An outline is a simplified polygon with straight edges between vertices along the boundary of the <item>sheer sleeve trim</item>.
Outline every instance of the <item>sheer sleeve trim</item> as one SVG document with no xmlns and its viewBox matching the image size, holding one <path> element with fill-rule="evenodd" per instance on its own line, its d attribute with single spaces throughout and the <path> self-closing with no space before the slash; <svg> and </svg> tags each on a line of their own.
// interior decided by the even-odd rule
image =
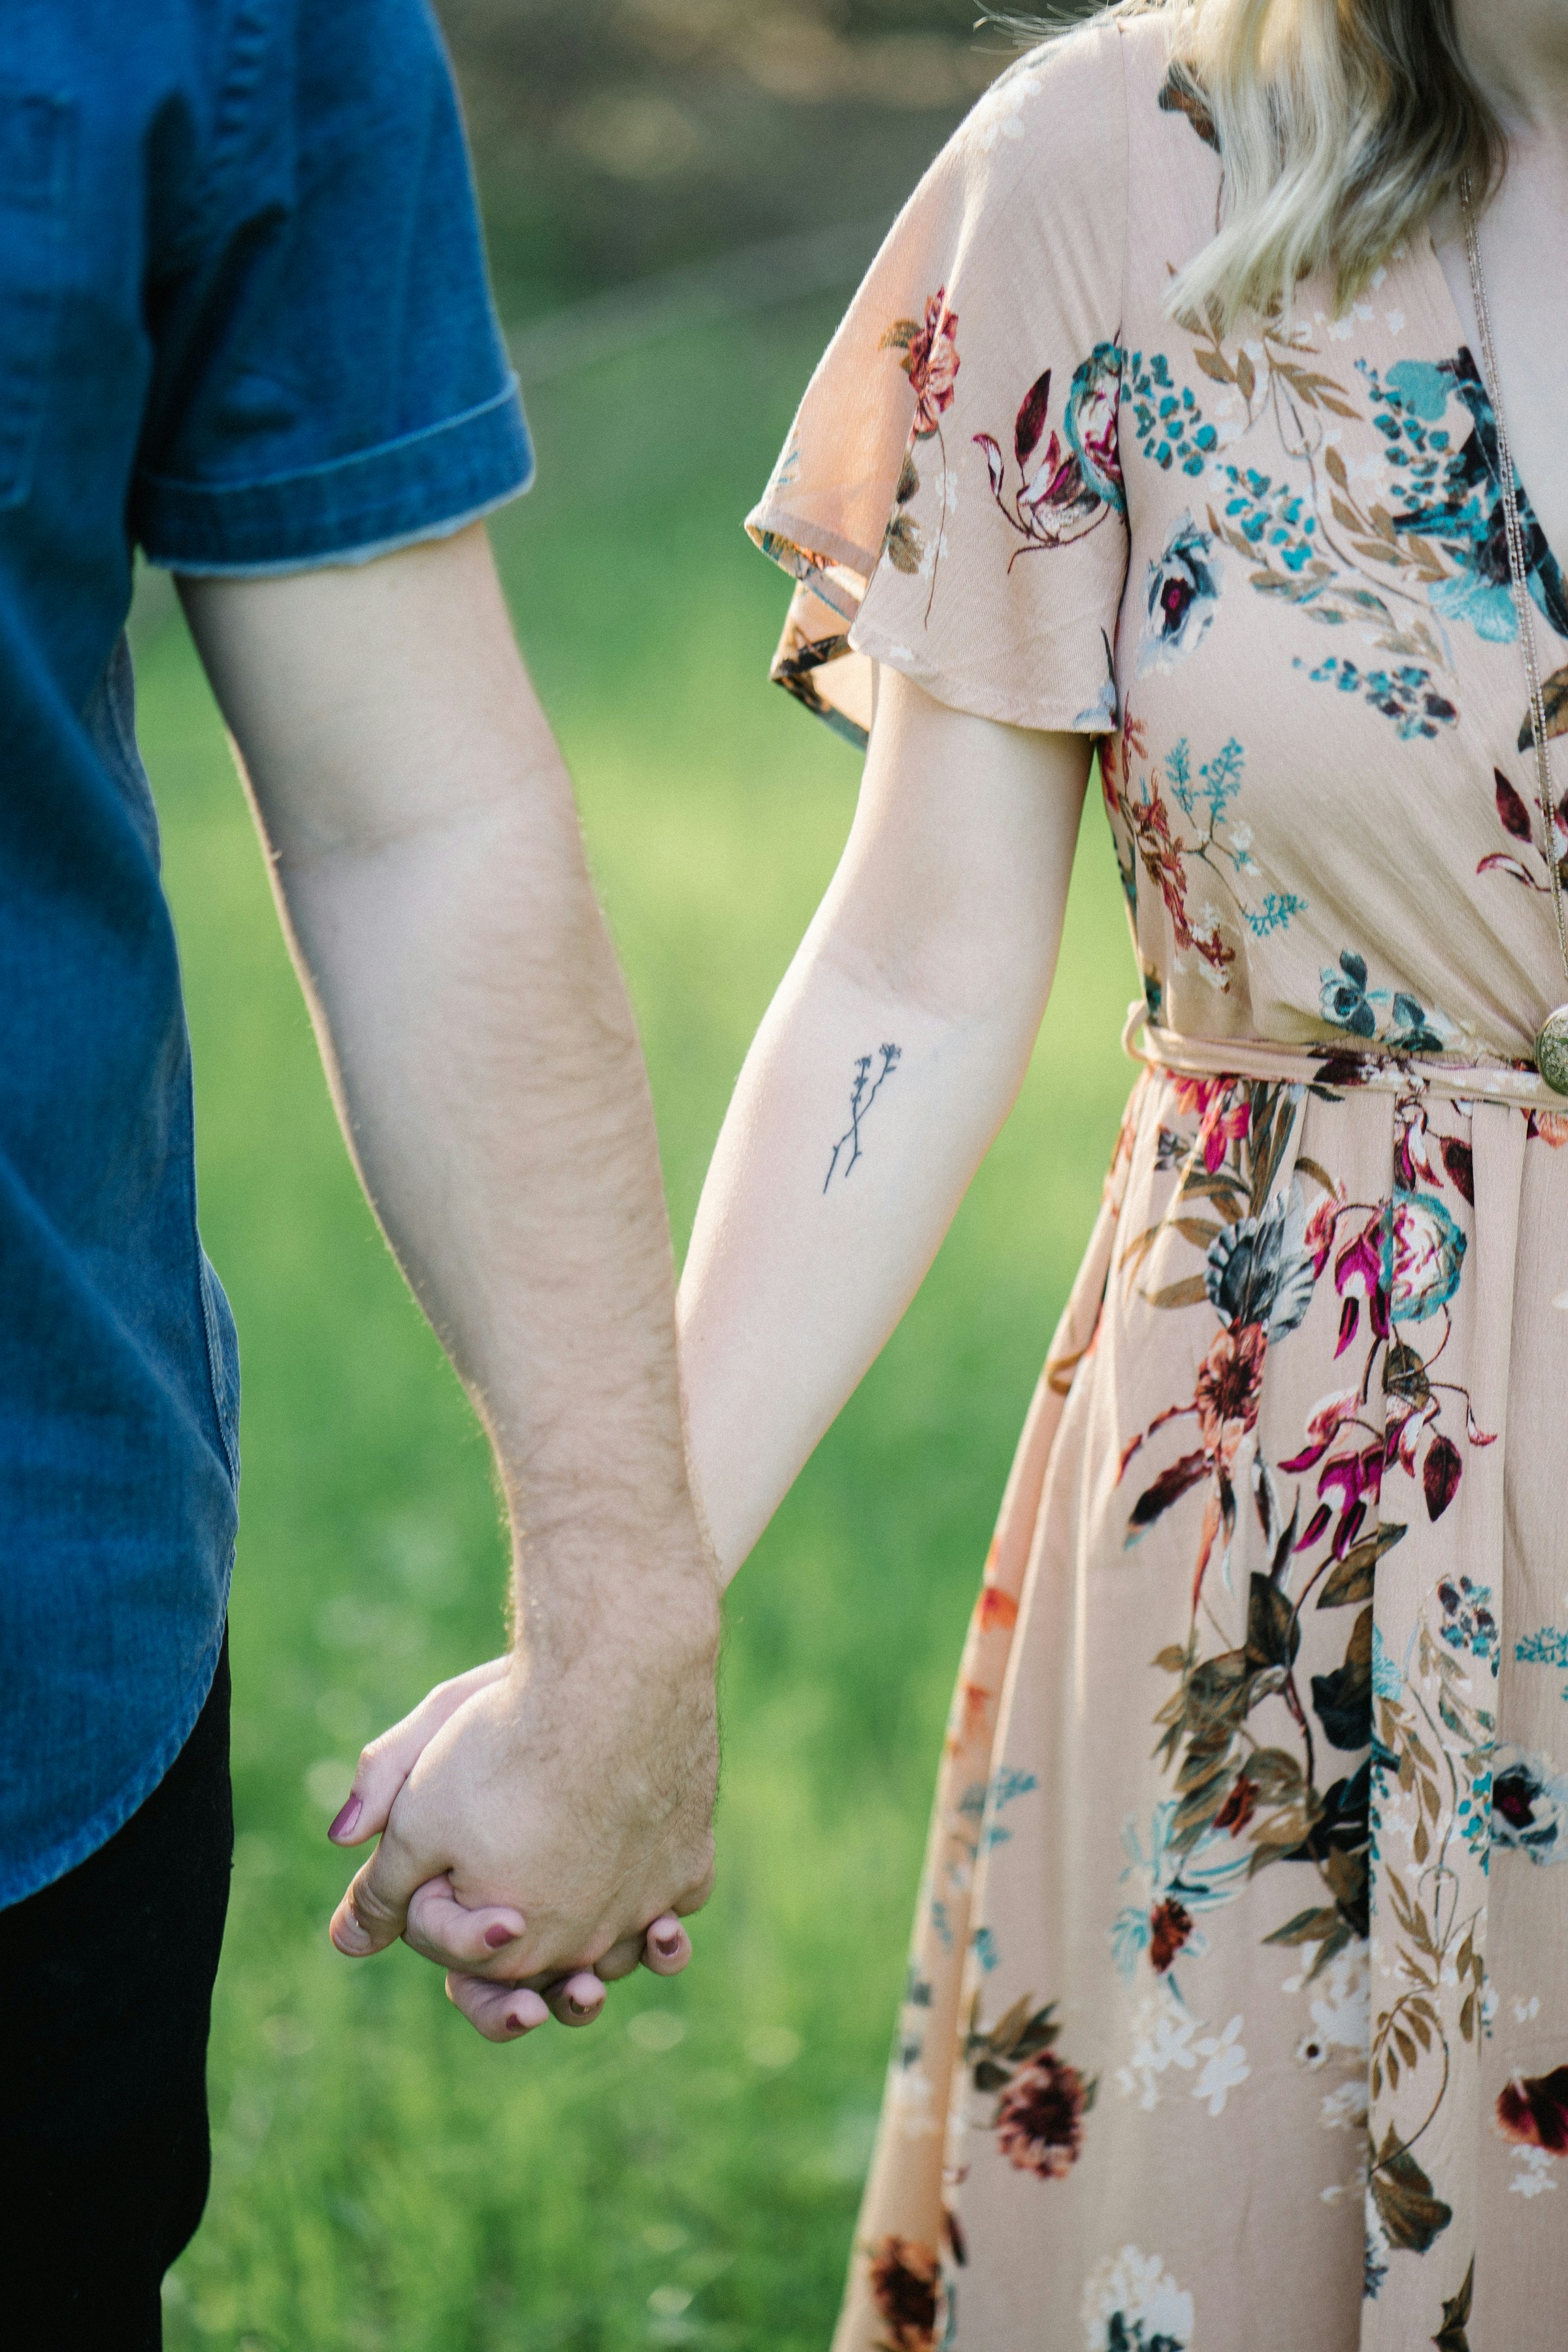
<svg viewBox="0 0 1568 2352">
<path fill-rule="evenodd" d="M 1019 60 L 973 111 L 903 210 L 811 382 L 780 463 L 747 527 L 755 542 L 797 583 L 772 677 L 853 741 L 863 742 L 870 719 L 872 662 L 897 667 L 951 706 L 1016 726 L 1101 734 L 1117 722 L 1112 652 L 1126 569 L 1126 519 L 1118 437 L 1128 172 L 1128 128 L 1121 34 L 1118 26 L 1085 28 Z"/>
</svg>

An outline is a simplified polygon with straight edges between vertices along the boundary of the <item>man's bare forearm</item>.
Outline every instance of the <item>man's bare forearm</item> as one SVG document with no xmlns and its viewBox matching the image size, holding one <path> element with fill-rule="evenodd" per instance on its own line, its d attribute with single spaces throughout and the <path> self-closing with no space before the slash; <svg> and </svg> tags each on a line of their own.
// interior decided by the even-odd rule
<svg viewBox="0 0 1568 2352">
<path fill-rule="evenodd" d="M 619 1597 L 620 1584 L 694 1559 L 672 1354 L 672 1275 L 651 1108 L 630 1011 L 584 875 L 545 866 L 514 801 L 507 800 L 376 848 L 284 864 L 279 877 L 355 1159 L 392 1245 L 486 1422 L 506 1484 L 518 1541 L 520 1625 L 531 1649 L 567 1652 Z"/>
<path fill-rule="evenodd" d="M 353 573 L 187 588 L 187 605 L 247 770 L 288 927 L 351 1148 L 389 1241 L 481 1412 L 495 1445 L 517 1529 L 519 1628 L 531 1655 L 566 1662 L 632 1612 L 644 1639 L 712 1642 L 711 1580 L 687 1492 L 673 1346 L 673 1281 L 650 1099 L 630 1008 L 586 870 L 569 781 L 518 658 L 482 538 L 478 534 Z"/>
</svg>

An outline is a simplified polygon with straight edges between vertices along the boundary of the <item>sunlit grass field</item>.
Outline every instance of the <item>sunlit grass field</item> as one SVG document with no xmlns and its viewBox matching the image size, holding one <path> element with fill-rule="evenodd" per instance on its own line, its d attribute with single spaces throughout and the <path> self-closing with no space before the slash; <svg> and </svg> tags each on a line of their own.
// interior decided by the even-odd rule
<svg viewBox="0 0 1568 2352">
<path fill-rule="evenodd" d="M 1116 1038 L 1133 978 L 1110 845 L 1091 808 L 1057 992 L 1026 1089 L 913 1311 L 732 1591 L 718 1887 L 684 1979 L 617 1988 L 598 2027 L 492 2050 L 445 2003 L 437 1974 L 405 1949 L 357 1969 L 331 1954 L 323 1926 L 346 1872 L 322 1835 L 361 1740 L 444 1676 L 500 1646 L 504 1556 L 484 1449 L 461 1396 L 376 1235 L 346 1163 L 216 719 L 177 623 L 143 648 L 140 713 L 185 963 L 196 1064 L 203 1226 L 239 1318 L 245 1372 L 243 1523 L 233 1611 L 238 1859 L 212 2051 L 215 2180 L 206 2225 L 169 2284 L 170 2344 L 260 2352 L 618 2352 L 647 2343 L 821 2352 L 831 2326 L 879 2095 L 948 1686 L 1015 1435 L 1092 1213 L 1129 1074 Z M 544 389 L 533 402 L 541 484 L 494 531 L 521 638 L 577 777 L 594 861 L 635 993 L 657 1095 L 679 1247 L 744 1045 L 833 866 L 854 805 L 856 759 L 764 681 L 785 587 L 739 532 L 834 314 L 821 304 L 677 341 Z"/>
</svg>

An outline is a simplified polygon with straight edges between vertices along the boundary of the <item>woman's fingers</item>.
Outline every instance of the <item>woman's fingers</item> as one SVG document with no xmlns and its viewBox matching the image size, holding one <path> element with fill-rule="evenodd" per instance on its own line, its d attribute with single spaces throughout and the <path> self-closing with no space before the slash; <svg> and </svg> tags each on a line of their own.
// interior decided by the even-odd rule
<svg viewBox="0 0 1568 2352">
<path fill-rule="evenodd" d="M 660 1976 L 673 1976 L 681 1972 L 692 1958 L 692 1948 L 687 1931 L 678 1917 L 668 1913 L 654 1922 L 642 1936 L 630 1936 L 620 1940 L 594 1964 L 598 1978 L 607 1983 L 623 1979 L 643 1965 Z"/>
<path fill-rule="evenodd" d="M 513 2041 L 548 2021 L 550 2011 L 540 1994 L 524 1987 L 496 1985 L 456 1972 L 448 1972 L 446 1980 L 447 1996 L 482 2036 L 500 2044 Z"/>
<path fill-rule="evenodd" d="M 603 2010 L 606 1988 L 595 1972 L 584 1970 L 541 1989 L 493 1983 L 456 1971 L 448 1971 L 445 1981 L 447 1997 L 485 2038 L 502 2042 L 514 2040 L 545 2021 L 552 2014 L 563 2025 L 575 2028 L 593 2023 Z"/>
<path fill-rule="evenodd" d="M 575 2028 L 593 2023 L 601 2014 L 606 1996 L 605 1986 L 598 1972 L 583 1970 L 543 1989 L 542 1994 L 551 2012 L 561 2024 Z"/>
<path fill-rule="evenodd" d="M 468 1907 L 455 1896 L 449 1876 L 442 1875 L 421 1884 L 407 1898 L 404 1936 L 413 1949 L 446 1969 L 492 1981 L 514 1981 L 527 1922 L 512 1906 Z M 667 1978 L 682 1972 L 693 1955 L 689 1937 L 679 1918 L 669 1913 L 656 1920 L 644 1935 L 623 1937 L 591 1967 L 553 1980 L 533 1976 L 527 1980 L 543 1992 L 561 2022 L 575 2025 L 592 2021 L 604 2004 L 605 1985 L 632 1974 L 640 1964 Z"/>
<path fill-rule="evenodd" d="M 646 1966 L 660 1976 L 673 1976 L 681 1972 L 692 1958 L 692 1948 L 685 1927 L 674 1915 L 666 1915 L 657 1921 L 641 1936 L 629 1936 L 621 1939 L 594 1963 L 593 1975 L 599 1982 L 601 2001 L 605 1986 L 630 1976 L 640 1966 Z M 540 1986 L 549 1999 L 553 1989 L 547 1983 Z M 586 2021 L 577 2015 L 563 2021 L 574 2023 Z"/>
<path fill-rule="evenodd" d="M 692 1948 L 689 1934 L 680 1920 L 673 1915 L 666 1915 L 650 1926 L 645 1936 L 639 1956 L 642 1963 L 657 1975 L 668 1977 L 679 1974 L 686 1968 L 692 1957 Z"/>
<path fill-rule="evenodd" d="M 500 2043 L 516 2039 L 552 2015 L 563 2025 L 575 2029 L 596 2021 L 604 2011 L 607 1985 L 644 1965 L 663 1977 L 679 1973 L 693 1957 L 690 1940 L 681 1922 L 671 1914 L 656 1920 L 642 1937 L 624 1937 L 595 1964 L 563 1978 L 524 1985 L 494 1982 L 468 1971 L 477 1967 L 504 1967 L 509 1939 L 505 1930 L 516 1915 L 495 1911 L 467 1911 L 452 1895 L 449 1880 L 440 1878 L 419 1888 L 408 1904 L 407 1940 L 428 1957 L 458 1960 L 447 1973 L 447 1995 L 484 2036 Z"/>
<path fill-rule="evenodd" d="M 499 1906 L 468 1908 L 454 1896 L 449 1877 L 441 1876 L 419 1885 L 408 1901 L 405 1936 L 411 1947 L 424 1957 L 447 1969 L 483 1972 L 493 1977 L 516 1978 L 518 1949 L 527 1923 L 514 1906 Z"/>
<path fill-rule="evenodd" d="M 328 1836 L 341 1846 L 355 1846 L 384 1830 L 395 1801 L 425 1747 L 454 1713 L 479 1690 L 501 1678 L 509 1671 L 510 1660 L 503 1657 L 484 1664 L 435 1687 L 413 1711 L 366 1746 L 360 1757 L 350 1796 L 329 1829 Z"/>
</svg>

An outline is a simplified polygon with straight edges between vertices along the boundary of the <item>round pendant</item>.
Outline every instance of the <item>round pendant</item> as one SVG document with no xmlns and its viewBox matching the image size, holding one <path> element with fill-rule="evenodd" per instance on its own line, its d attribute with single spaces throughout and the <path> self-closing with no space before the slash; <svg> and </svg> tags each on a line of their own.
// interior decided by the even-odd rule
<svg viewBox="0 0 1568 2352">
<path fill-rule="evenodd" d="M 1534 1056 L 1537 1069 L 1549 1087 L 1560 1096 L 1568 1097 L 1568 1004 L 1552 1011 L 1537 1036 Z"/>
</svg>

